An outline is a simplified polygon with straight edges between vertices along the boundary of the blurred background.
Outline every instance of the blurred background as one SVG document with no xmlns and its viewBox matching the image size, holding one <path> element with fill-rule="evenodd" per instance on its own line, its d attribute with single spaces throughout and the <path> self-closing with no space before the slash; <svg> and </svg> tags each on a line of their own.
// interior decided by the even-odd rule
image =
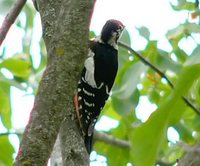
<svg viewBox="0 0 200 166">
<path fill-rule="evenodd" d="M 134 162 L 136 166 L 140 166 L 140 162 L 145 158 L 145 163 L 155 163 L 159 166 L 172 166 L 176 164 L 176 160 L 182 157 L 185 151 L 181 144 L 194 145 L 198 142 L 200 135 L 200 119 L 198 114 L 182 100 L 176 97 L 182 95 L 183 90 L 185 96 L 198 110 L 200 107 L 200 79 L 195 76 L 195 68 L 188 73 L 187 69 L 200 63 L 200 32 L 199 5 L 197 0 L 145 0 L 141 1 L 135 0 L 97 0 L 92 19 L 90 29 L 90 38 L 100 34 L 101 28 L 108 19 L 119 19 L 126 27 L 120 41 L 139 52 L 152 64 L 161 70 L 172 83 L 177 86 L 176 90 L 172 89 L 166 79 L 162 77 L 150 67 L 144 63 L 127 49 L 123 47 L 119 47 L 119 69 L 115 84 L 106 105 L 96 126 L 96 130 L 101 131 L 125 141 L 131 145 L 127 148 L 116 145 L 111 145 L 105 142 L 96 140 L 94 150 L 91 154 L 90 158 L 92 166 L 132 166 Z M 35 10 L 31 1 L 29 0 L 24 7 L 16 21 L 9 31 L 7 36 L 0 49 L 0 166 L 11 166 L 18 150 L 21 137 L 29 118 L 29 114 L 32 108 L 39 81 L 45 68 L 47 55 L 42 37 L 41 23 L 39 13 Z M 0 0 L 0 24 L 2 22 L 16 0 Z M 147 158 L 144 157 L 148 154 Z"/>
</svg>

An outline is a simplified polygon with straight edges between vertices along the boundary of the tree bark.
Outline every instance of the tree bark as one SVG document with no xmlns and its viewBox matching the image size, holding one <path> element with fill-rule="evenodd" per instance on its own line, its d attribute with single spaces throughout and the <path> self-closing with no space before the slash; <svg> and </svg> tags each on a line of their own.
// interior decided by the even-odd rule
<svg viewBox="0 0 200 166">
<path fill-rule="evenodd" d="M 200 143 L 199 143 L 193 147 L 189 147 L 189 146 L 184 149 L 187 151 L 187 152 L 183 158 L 178 162 L 177 166 L 200 166 Z"/>
<path fill-rule="evenodd" d="M 66 131 L 68 131 L 68 139 L 72 140 L 66 144 L 67 147 L 71 153 L 82 156 L 87 156 L 87 162 L 89 161 L 80 133 L 75 123 L 74 107 L 72 102 L 78 79 L 82 66 L 85 55 L 87 55 L 88 39 L 88 30 L 94 2 L 93 0 L 86 0 L 82 1 L 76 0 L 37 0 L 37 6 L 41 16 L 43 31 L 43 37 L 45 42 L 48 55 L 48 59 L 47 66 L 39 86 L 38 92 L 35 99 L 34 106 L 31 112 L 29 122 L 26 127 L 17 157 L 14 166 L 23 165 L 28 165 L 45 166 L 50 155 L 62 122 L 65 116 Z M 79 162 L 70 165 L 83 165 L 85 157 L 77 157 Z M 75 158 L 72 155 L 67 157 Z M 79 154 L 77 152 L 83 153 Z"/>
<path fill-rule="evenodd" d="M 81 135 L 75 133 L 79 133 L 80 130 L 77 130 L 76 124 L 69 118 L 69 117 L 65 119 L 62 125 L 60 132 L 60 139 L 62 156 L 63 166 L 89 166 L 89 156 L 86 150 L 85 145 Z M 73 131 L 76 130 L 78 131 Z"/>
</svg>

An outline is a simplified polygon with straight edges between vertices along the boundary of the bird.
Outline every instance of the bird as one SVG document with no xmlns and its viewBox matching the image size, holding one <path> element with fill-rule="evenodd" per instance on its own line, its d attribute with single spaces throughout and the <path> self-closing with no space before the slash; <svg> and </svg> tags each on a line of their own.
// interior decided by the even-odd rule
<svg viewBox="0 0 200 166">
<path fill-rule="evenodd" d="M 118 68 L 118 45 L 117 43 L 125 27 L 122 22 L 114 19 L 111 19 L 106 22 L 101 31 L 100 36 L 95 37 L 94 39 L 89 41 L 89 46 L 87 58 L 85 60 L 83 69 L 77 87 L 76 93 L 74 98 L 75 108 L 77 116 L 79 127 L 83 136 L 87 152 L 90 154 L 92 149 L 92 143 L 94 128 L 100 114 L 110 94 L 111 89 L 114 83 Z"/>
</svg>

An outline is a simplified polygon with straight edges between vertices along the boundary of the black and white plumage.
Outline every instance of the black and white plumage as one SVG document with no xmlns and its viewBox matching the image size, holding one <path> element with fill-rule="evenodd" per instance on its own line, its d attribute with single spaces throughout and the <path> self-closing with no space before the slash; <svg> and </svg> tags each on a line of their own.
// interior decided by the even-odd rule
<svg viewBox="0 0 200 166">
<path fill-rule="evenodd" d="M 112 87 L 117 73 L 118 67 L 118 51 L 117 42 L 124 28 L 124 26 L 120 21 L 111 19 L 107 21 L 102 30 L 100 37 L 95 38 L 94 40 L 90 41 L 89 46 L 88 58 L 86 59 L 84 64 L 84 68 L 82 72 L 81 78 L 78 84 L 78 91 L 75 97 L 75 104 L 79 122 L 83 134 L 86 147 L 89 154 L 91 152 L 93 131 L 99 115 L 105 104 L 105 103 L 109 96 L 109 93 Z"/>
</svg>

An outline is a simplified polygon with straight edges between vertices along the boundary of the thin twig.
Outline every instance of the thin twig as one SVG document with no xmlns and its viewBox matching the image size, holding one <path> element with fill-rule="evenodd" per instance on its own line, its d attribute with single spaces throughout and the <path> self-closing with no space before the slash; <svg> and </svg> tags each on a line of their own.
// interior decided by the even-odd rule
<svg viewBox="0 0 200 166">
<path fill-rule="evenodd" d="M 11 26 L 14 22 L 19 14 L 24 5 L 25 5 L 26 1 L 27 0 L 17 0 L 14 4 L 9 12 L 6 16 L 4 20 L 0 29 L 0 47 L 5 38 Z"/>
<path fill-rule="evenodd" d="M 128 50 L 139 58 L 143 63 L 151 68 L 156 72 L 163 78 L 165 79 L 172 89 L 173 87 L 174 89 L 174 85 L 173 84 L 161 70 L 152 64 L 146 59 L 145 59 L 143 55 L 142 55 L 138 52 L 132 49 L 131 47 L 124 43 L 120 42 L 119 41 L 118 45 L 123 47 Z"/>
<path fill-rule="evenodd" d="M 174 89 L 174 85 L 173 84 L 163 72 L 157 67 L 151 63 L 146 59 L 145 60 L 144 56 L 139 53 L 131 48 L 131 47 L 124 43 L 120 42 L 118 43 L 119 45 L 120 46 L 128 50 L 133 54 L 139 58 L 144 64 L 148 66 L 156 72 L 163 78 L 164 78 L 172 89 Z M 186 104 L 190 107 L 199 115 L 200 115 L 200 110 L 193 105 L 189 99 L 188 99 L 184 96 L 182 96 L 182 98 Z"/>
<path fill-rule="evenodd" d="M 107 133 L 100 132 L 95 130 L 94 133 L 94 139 L 100 141 L 102 141 L 109 144 L 124 148 L 130 148 L 130 144 L 129 142 L 115 137 L 111 135 L 105 134 Z"/>
<path fill-rule="evenodd" d="M 22 135 L 22 133 L 12 132 L 7 132 L 3 133 L 0 133 L 0 136 L 4 136 L 13 135 Z"/>
</svg>

